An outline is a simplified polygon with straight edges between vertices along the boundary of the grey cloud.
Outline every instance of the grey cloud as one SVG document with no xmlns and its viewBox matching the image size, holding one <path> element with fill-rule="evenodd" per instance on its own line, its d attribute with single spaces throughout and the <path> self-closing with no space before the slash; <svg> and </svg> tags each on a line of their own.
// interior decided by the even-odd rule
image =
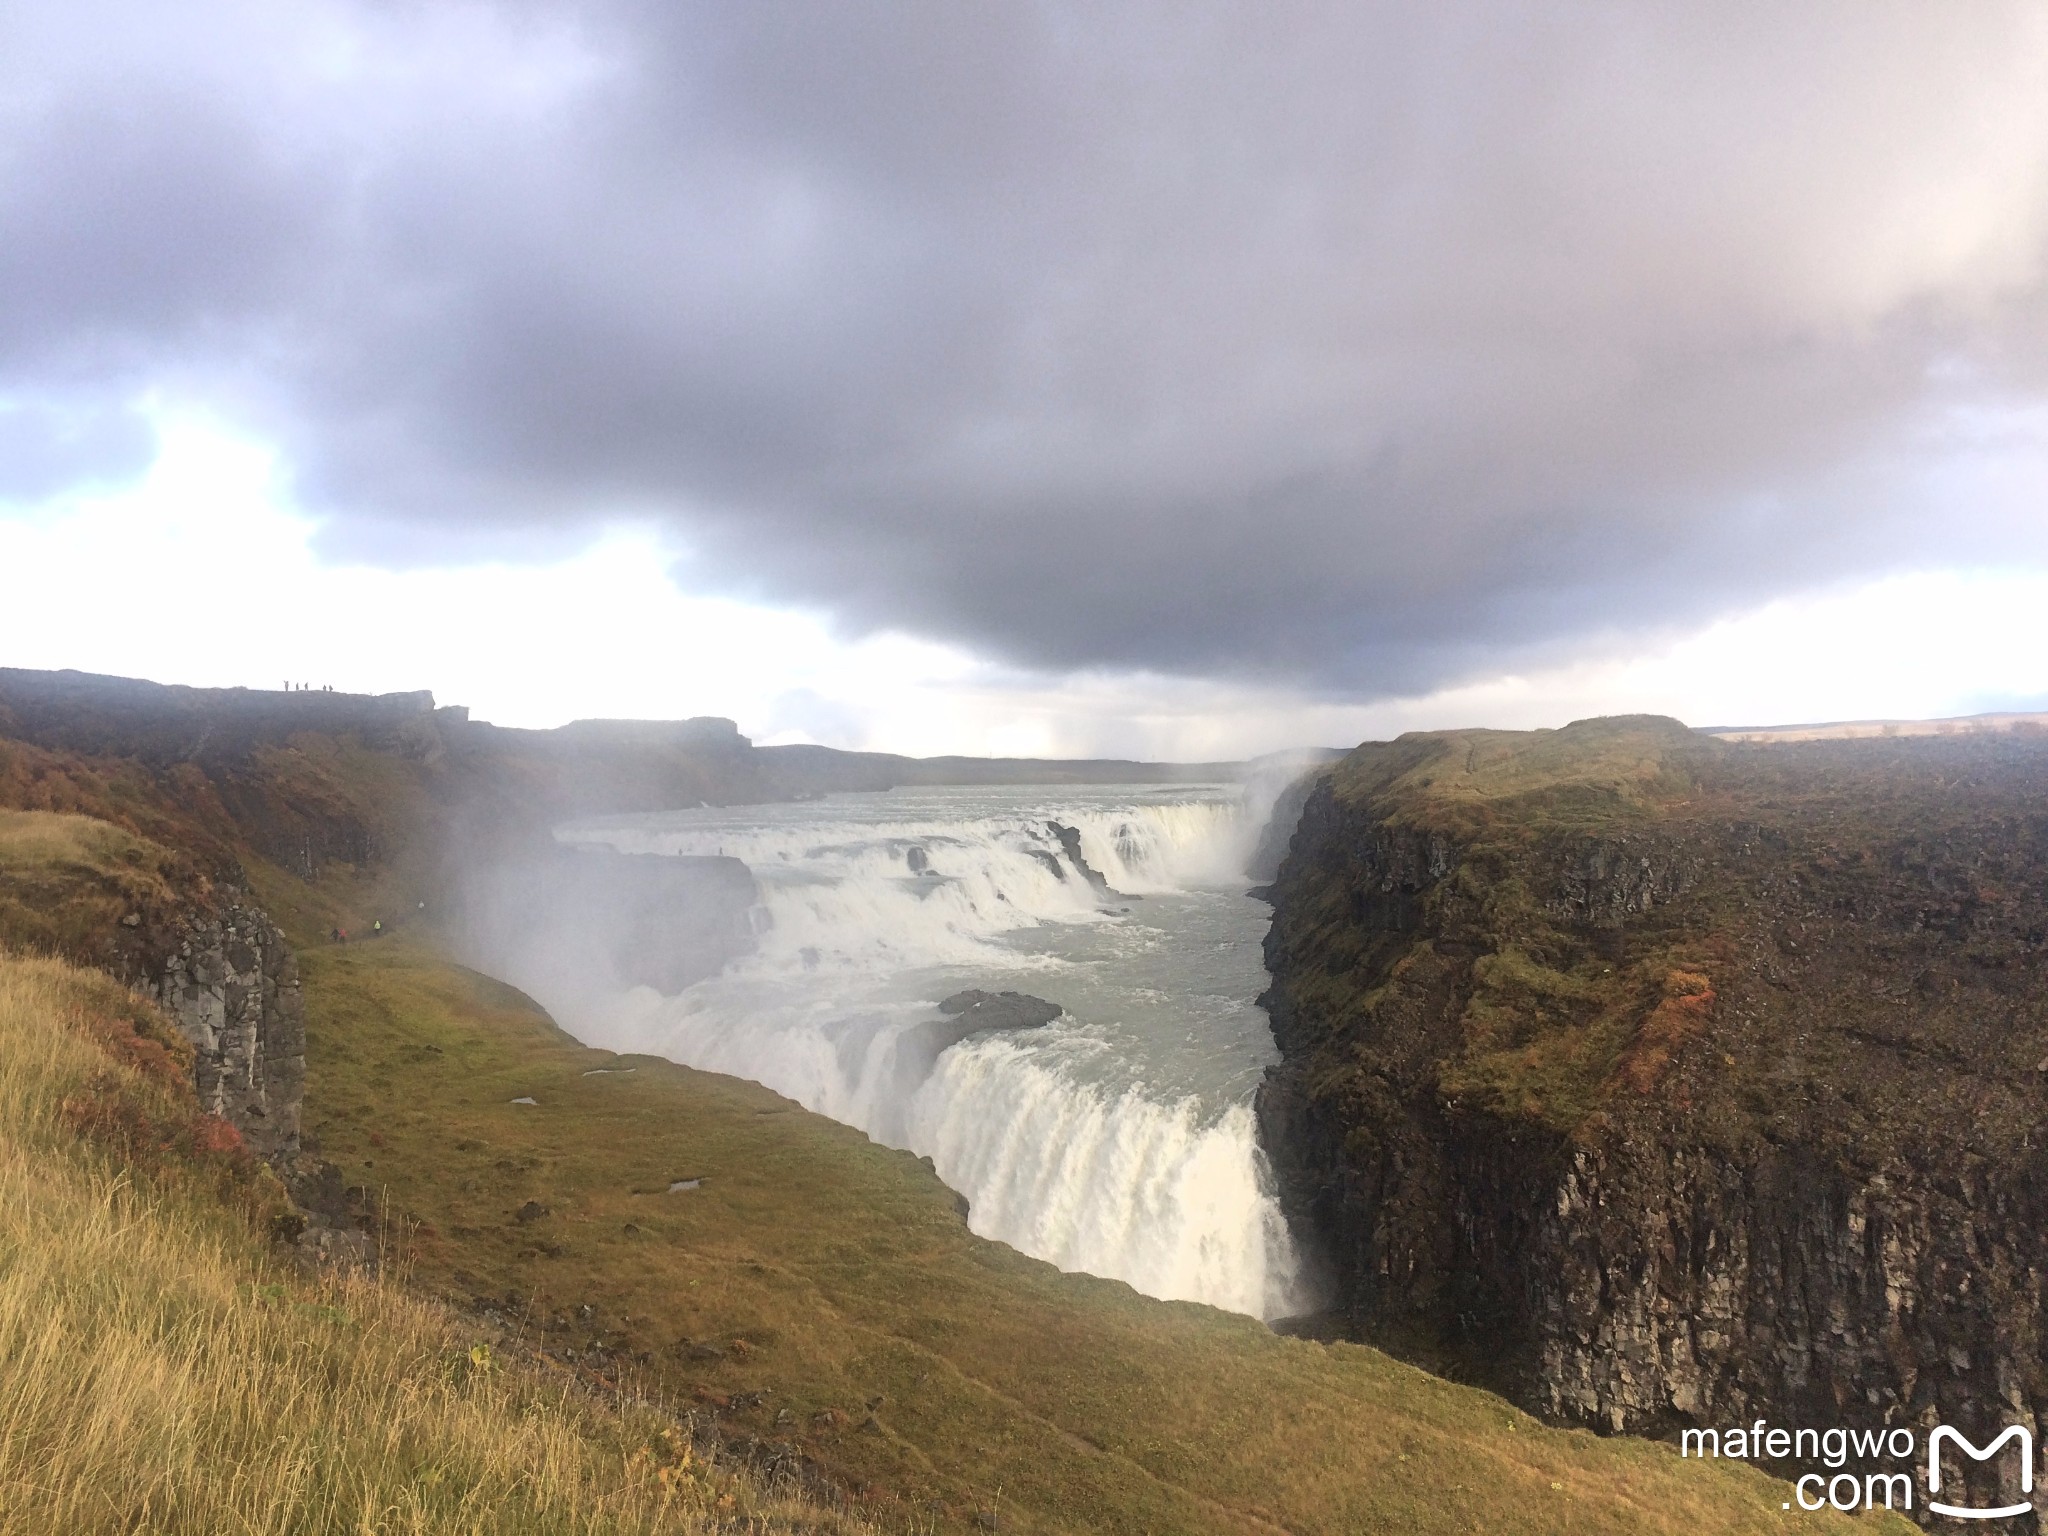
<svg viewBox="0 0 2048 1536">
<path fill-rule="evenodd" d="M 0 167 L 0 355 L 12 373 L 30 380 L 83 376 L 148 360 L 175 363 L 178 351 L 223 339 L 211 334 L 289 312 L 303 300 L 325 242 L 319 189 L 270 157 L 228 106 L 165 81 L 100 99 L 68 96 L 14 130 Z"/>
<path fill-rule="evenodd" d="M 184 49 L 103 60 L 88 42 L 130 14 L 115 6 L 25 41 L 16 68 L 56 82 L 0 125 L 0 387 L 13 394 L 166 381 L 216 396 L 280 443 L 334 553 L 397 562 L 549 547 L 610 516 L 667 519 L 693 549 L 679 580 L 829 608 L 849 630 L 891 626 L 960 639 L 1019 663 L 1263 675 L 1353 696 L 1423 686 L 1604 631 L 1683 623 L 1812 583 L 1926 561 L 2043 558 L 2037 518 L 1940 499 L 1940 465 L 1969 451 L 1968 413 L 2039 398 L 2048 332 L 2048 24 L 2032 7 L 1816 7 L 687 5 L 592 3 L 288 11 L 348 33 L 355 73 L 234 7 L 198 8 Z"/>
</svg>

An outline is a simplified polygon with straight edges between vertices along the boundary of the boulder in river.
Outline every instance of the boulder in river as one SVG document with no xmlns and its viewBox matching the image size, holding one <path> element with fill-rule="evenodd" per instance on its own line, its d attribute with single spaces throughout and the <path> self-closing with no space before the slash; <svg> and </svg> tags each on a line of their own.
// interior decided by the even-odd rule
<svg viewBox="0 0 2048 1536">
<path fill-rule="evenodd" d="M 1065 1010 L 1061 1005 L 1015 991 L 991 993 L 977 989 L 969 989 L 951 995 L 938 1004 L 939 1011 L 953 1018 L 962 1029 L 959 1036 L 987 1029 L 1024 1029 L 1040 1027 L 1061 1017 Z"/>
</svg>

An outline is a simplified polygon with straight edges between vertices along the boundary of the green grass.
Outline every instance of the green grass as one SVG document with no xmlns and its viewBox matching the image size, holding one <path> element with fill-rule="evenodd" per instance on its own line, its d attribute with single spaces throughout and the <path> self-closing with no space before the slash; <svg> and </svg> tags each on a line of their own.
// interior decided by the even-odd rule
<svg viewBox="0 0 2048 1536">
<path fill-rule="evenodd" d="M 1341 802 L 1384 806 L 1401 822 L 1445 829 L 1470 829 L 1510 818 L 1561 828 L 1612 828 L 1616 817 L 1684 797 L 1694 789 L 1693 764 L 1719 747 L 1675 720 L 1658 716 L 1618 716 L 1579 721 L 1560 729 L 1523 732 L 1478 729 L 1410 734 L 1392 743 L 1367 743 L 1331 770 L 1331 786 Z"/>
<path fill-rule="evenodd" d="M 692 1457 L 671 1416 L 590 1396 L 555 1371 L 494 1354 L 448 1310 L 361 1275 L 309 1276 L 273 1253 L 249 1220 L 278 1192 L 222 1124 L 198 1112 L 174 1029 L 134 996 L 99 974 L 0 951 L 0 1533 L 177 1536 L 685 1536 L 717 1530 L 846 1531 L 846 1523 L 790 1503 Z"/>
<path fill-rule="evenodd" d="M 309 1034 L 308 1127 L 350 1180 L 415 1222 L 413 1272 L 420 1284 L 458 1298 L 489 1298 L 508 1329 L 582 1368 L 703 1407 L 758 1392 L 760 1403 L 718 1413 L 727 1436 L 789 1444 L 816 1461 L 887 1528 L 962 1529 L 982 1510 L 1017 1532 L 1354 1532 L 1681 1533 L 1827 1529 L 1816 1517 L 1781 1512 L 1787 1488 L 1745 1467 L 1684 1462 L 1667 1446 L 1546 1429 L 1497 1397 L 1441 1381 L 1365 1347 L 1282 1338 L 1249 1318 L 1142 1297 L 1119 1283 L 1063 1273 L 973 1236 L 927 1167 L 748 1083 L 578 1046 L 519 994 L 400 940 L 304 952 Z"/>
</svg>

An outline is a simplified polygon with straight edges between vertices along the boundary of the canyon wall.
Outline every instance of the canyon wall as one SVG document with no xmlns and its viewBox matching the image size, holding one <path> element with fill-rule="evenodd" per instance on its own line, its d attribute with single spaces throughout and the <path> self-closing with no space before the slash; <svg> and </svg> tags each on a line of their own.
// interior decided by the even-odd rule
<svg viewBox="0 0 2048 1536">
<path fill-rule="evenodd" d="M 1293 1220 L 1322 1248 L 1338 1297 L 1325 1326 L 1498 1389 L 1551 1419 L 1652 1434 L 1693 1426 L 1955 1426 L 1982 1442 L 2008 1422 L 2039 1434 L 2048 1398 L 2042 1283 L 2048 1259 L 2048 747 L 2028 737 L 1739 747 L 1703 740 L 1673 722 L 1630 718 L 1540 733 L 1453 732 L 1360 749 L 1312 792 L 1276 884 L 1269 1003 L 1282 1056 L 1259 1097 L 1262 1128 Z M 1950 1471 L 1991 1503 L 2017 1473 L 2008 1457 Z"/>
</svg>

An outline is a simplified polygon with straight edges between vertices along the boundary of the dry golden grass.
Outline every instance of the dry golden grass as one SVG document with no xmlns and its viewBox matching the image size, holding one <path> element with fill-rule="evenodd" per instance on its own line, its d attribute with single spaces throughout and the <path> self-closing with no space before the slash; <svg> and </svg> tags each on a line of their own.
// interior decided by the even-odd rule
<svg viewBox="0 0 2048 1536">
<path fill-rule="evenodd" d="M 0 844 L 5 846 L 9 867 L 29 871 L 74 864 L 100 870 L 139 863 L 147 854 L 150 844 L 124 829 L 97 818 L 76 814 L 31 810 L 0 810 Z"/>
<path fill-rule="evenodd" d="M 42 810 L 0 809 L 0 942 L 18 949 L 57 954 L 85 963 L 104 963 L 112 953 L 109 945 L 124 914 L 158 915 L 177 904 L 168 872 L 190 877 L 190 871 L 164 848 L 121 827 L 90 816 Z"/>
<path fill-rule="evenodd" d="M 176 1111 L 181 1085 L 109 1055 L 107 1020 L 134 1016 L 136 1000 L 103 978 L 51 961 L 0 954 L 0 1532 L 372 1533 L 680 1532 L 843 1528 L 760 1496 L 744 1482 L 695 1462 L 667 1419 L 652 1409 L 614 1408 L 468 1342 L 445 1312 L 366 1277 L 306 1278 L 276 1262 L 208 1177 L 184 1177 L 176 1164 L 139 1176 L 106 1144 L 81 1138 L 79 1105 L 126 1095 L 144 1123 Z"/>
</svg>

